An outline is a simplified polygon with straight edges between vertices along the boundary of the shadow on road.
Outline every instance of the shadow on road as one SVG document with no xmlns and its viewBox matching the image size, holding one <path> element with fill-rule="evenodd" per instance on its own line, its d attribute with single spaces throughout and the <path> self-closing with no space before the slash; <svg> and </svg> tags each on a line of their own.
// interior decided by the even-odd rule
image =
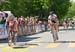
<svg viewBox="0 0 75 52">
<path fill-rule="evenodd" d="M 17 44 L 17 46 L 15 45 L 16 46 L 12 48 L 17 49 L 21 49 L 19 48 L 23 49 L 21 48 L 26 48 L 30 46 L 38 46 L 40 44 L 34 43 L 25 43 L 21 44 Z"/>
<path fill-rule="evenodd" d="M 56 41 L 56 43 L 75 43 L 75 41 Z"/>
<path fill-rule="evenodd" d="M 40 43 L 44 44 L 47 43 L 75 43 L 75 41 L 62 41 L 50 42 L 45 41 L 41 42 L 33 42 L 37 44 Z"/>
<path fill-rule="evenodd" d="M 25 42 L 32 41 L 32 40 L 40 38 L 41 37 L 28 37 L 24 36 L 22 37 L 17 37 L 17 42 Z M 8 43 L 8 39 L 2 39 L 4 40 L 0 40 L 0 43 Z"/>
<path fill-rule="evenodd" d="M 58 31 L 70 30 L 75 30 L 75 28 L 71 28 L 67 29 L 61 29 Z"/>
<path fill-rule="evenodd" d="M 17 46 L 18 47 L 12 47 L 15 49 L 19 49 L 26 48 L 28 47 Z"/>
</svg>

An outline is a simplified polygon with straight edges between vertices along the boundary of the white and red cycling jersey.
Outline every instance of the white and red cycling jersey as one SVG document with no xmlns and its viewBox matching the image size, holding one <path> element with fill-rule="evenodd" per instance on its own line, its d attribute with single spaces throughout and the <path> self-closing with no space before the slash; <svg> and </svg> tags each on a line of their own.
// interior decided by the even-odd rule
<svg viewBox="0 0 75 52">
<path fill-rule="evenodd" d="M 57 21 L 57 15 L 55 14 L 51 14 L 53 15 L 49 15 L 48 20 L 49 23 L 53 22 L 54 23 L 58 22 Z"/>
<path fill-rule="evenodd" d="M 53 15 L 49 15 L 48 19 L 56 19 L 57 17 L 57 15 L 55 14 L 51 14 Z"/>
<path fill-rule="evenodd" d="M 16 26 L 17 24 L 18 26 L 18 23 L 16 19 L 14 18 L 7 18 L 6 22 L 6 26 L 7 25 L 9 30 L 14 31 L 14 29 Z"/>
</svg>

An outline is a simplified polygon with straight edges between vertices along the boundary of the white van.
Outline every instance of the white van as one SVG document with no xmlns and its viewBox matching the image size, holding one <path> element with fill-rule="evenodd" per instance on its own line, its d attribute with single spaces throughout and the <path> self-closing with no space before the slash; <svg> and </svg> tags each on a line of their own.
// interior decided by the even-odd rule
<svg viewBox="0 0 75 52">
<path fill-rule="evenodd" d="M 0 24 L 0 39 L 4 39 L 8 38 L 8 35 L 5 24 Z M 5 16 L 5 13 L 9 14 L 8 15 L 8 17 L 12 15 L 11 11 L 0 11 L 0 17 L 3 17 Z M 3 16 L 1 16 L 1 15 L 2 15 Z"/>
</svg>

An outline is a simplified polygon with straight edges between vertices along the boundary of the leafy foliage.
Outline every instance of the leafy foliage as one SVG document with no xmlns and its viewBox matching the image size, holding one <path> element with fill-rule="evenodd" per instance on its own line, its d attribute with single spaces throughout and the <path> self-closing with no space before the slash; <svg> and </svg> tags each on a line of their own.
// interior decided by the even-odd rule
<svg viewBox="0 0 75 52">
<path fill-rule="evenodd" d="M 0 9 L 1 11 L 8 10 L 12 11 L 13 14 L 18 17 L 22 15 L 25 16 L 30 16 L 28 15 L 34 16 L 38 15 L 38 16 L 42 18 L 42 17 L 46 17 L 46 19 L 50 11 L 55 11 L 55 12 L 58 16 L 60 20 L 62 16 L 63 17 L 67 14 L 68 8 L 69 8 L 71 4 L 69 0 L 13 0 L 15 1 L 11 0 L 7 0 L 10 2 L 8 3 L 3 3 L 0 5 Z"/>
</svg>

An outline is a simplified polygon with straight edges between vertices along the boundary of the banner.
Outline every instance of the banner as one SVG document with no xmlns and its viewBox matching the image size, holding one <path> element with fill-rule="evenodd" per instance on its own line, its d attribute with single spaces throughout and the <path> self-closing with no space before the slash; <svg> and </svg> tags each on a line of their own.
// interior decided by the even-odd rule
<svg viewBox="0 0 75 52">
<path fill-rule="evenodd" d="M 0 24 L 0 39 L 3 39 L 8 38 L 8 35 L 5 24 Z"/>
</svg>

